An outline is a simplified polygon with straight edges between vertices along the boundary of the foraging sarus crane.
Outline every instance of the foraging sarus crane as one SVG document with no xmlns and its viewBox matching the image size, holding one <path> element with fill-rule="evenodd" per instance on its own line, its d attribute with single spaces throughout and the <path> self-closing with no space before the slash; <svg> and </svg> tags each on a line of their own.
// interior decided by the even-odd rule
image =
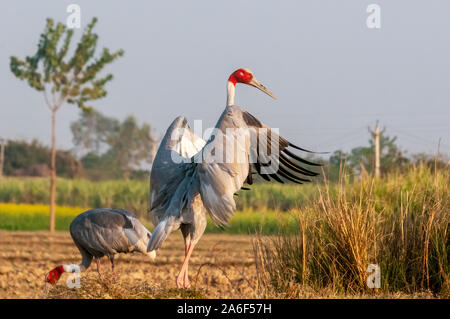
<svg viewBox="0 0 450 319">
<path fill-rule="evenodd" d="M 45 277 L 45 281 L 52 284 L 56 284 L 63 272 L 73 272 L 78 266 L 80 272 L 85 271 L 90 265 L 94 257 L 97 262 L 97 269 L 99 272 L 99 258 L 106 256 L 110 259 L 113 272 L 114 272 L 114 255 L 118 253 L 131 253 L 137 251 L 147 255 L 153 260 L 156 256 L 155 252 L 147 252 L 147 247 L 151 234 L 140 222 L 134 214 L 125 210 L 117 209 L 98 208 L 84 212 L 77 216 L 70 225 L 70 233 L 73 240 L 82 255 L 82 260 L 79 265 L 69 264 L 60 265 L 51 270 Z"/>
<path fill-rule="evenodd" d="M 258 81 L 249 69 L 238 69 L 230 75 L 227 85 L 227 105 L 216 125 L 216 130 L 207 142 L 194 134 L 184 117 L 177 117 L 169 127 L 160 145 L 152 166 L 150 182 L 151 192 L 150 218 L 156 227 L 149 242 L 147 251 L 157 250 L 172 231 L 181 229 L 185 242 L 185 258 L 176 281 L 177 286 L 186 288 L 190 287 L 188 276 L 188 265 L 193 249 L 204 232 L 207 223 L 205 214 L 208 213 L 215 225 L 227 225 L 236 208 L 233 196 L 245 183 L 252 184 L 252 176 L 257 173 L 266 180 L 273 179 L 281 183 L 286 179 L 300 184 L 309 180 L 299 175 L 310 177 L 318 174 L 301 166 L 301 164 L 320 166 L 296 155 L 288 149 L 290 147 L 309 152 L 287 141 L 246 111 L 234 105 L 235 85 L 241 83 L 256 87 L 270 96 L 276 98 L 269 90 Z M 262 143 L 266 143 L 269 149 L 272 142 L 278 142 L 275 154 L 262 154 L 258 148 Z M 252 129 L 256 131 L 267 132 L 265 141 L 257 134 L 256 144 L 250 133 Z M 271 172 L 264 169 L 270 159 L 278 164 L 276 170 Z M 220 158 L 228 160 L 218 160 L 216 155 L 224 155 Z"/>
</svg>

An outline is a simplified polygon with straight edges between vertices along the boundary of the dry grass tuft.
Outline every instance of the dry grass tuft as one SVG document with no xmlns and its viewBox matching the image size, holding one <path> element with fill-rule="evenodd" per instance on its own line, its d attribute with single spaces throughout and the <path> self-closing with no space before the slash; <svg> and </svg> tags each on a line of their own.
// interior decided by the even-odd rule
<svg viewBox="0 0 450 319">
<path fill-rule="evenodd" d="M 298 220 L 298 233 L 293 235 L 281 228 L 278 236 L 268 238 L 260 236 L 254 243 L 254 251 L 260 284 L 259 288 L 284 294 L 288 297 L 301 296 L 310 286 L 317 294 L 324 290 L 329 290 L 336 295 L 372 295 L 376 297 L 392 294 L 407 294 L 413 296 L 431 296 L 449 299 L 450 247 L 449 231 L 450 213 L 450 194 L 448 188 L 450 184 L 450 175 L 448 171 L 434 172 L 425 167 L 414 167 L 406 175 L 392 174 L 380 179 L 375 179 L 367 176 L 350 184 L 344 177 L 338 185 L 325 184 L 319 187 L 320 199 L 295 212 Z M 379 265 L 381 273 L 381 287 L 377 289 L 369 289 L 366 283 L 368 276 L 367 269 L 370 263 Z"/>
<path fill-rule="evenodd" d="M 59 285 L 50 288 L 45 296 L 43 297 L 53 299 L 141 299 L 201 299 L 207 297 L 199 290 L 192 289 L 188 290 L 164 287 L 158 284 L 151 284 L 145 281 L 140 281 L 140 283 L 132 283 L 122 280 L 118 280 L 111 276 L 100 276 L 94 273 L 90 273 L 82 277 L 82 284 L 79 289 L 69 289 L 63 285 Z"/>
</svg>

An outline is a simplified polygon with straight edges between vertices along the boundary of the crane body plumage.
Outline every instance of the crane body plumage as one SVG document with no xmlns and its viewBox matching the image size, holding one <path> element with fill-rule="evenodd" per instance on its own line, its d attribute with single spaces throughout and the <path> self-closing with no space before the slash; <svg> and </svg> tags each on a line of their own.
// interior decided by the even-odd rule
<svg viewBox="0 0 450 319">
<path fill-rule="evenodd" d="M 70 226 L 70 233 L 76 245 L 91 256 L 96 258 L 100 258 L 104 256 L 111 257 L 118 253 L 130 253 L 135 251 L 147 254 L 146 247 L 151 234 L 142 224 L 133 213 L 120 209 L 104 209 L 100 208 L 87 211 L 77 216 L 72 222 Z"/>
<path fill-rule="evenodd" d="M 171 124 L 162 140 L 153 163 L 150 180 L 151 189 L 150 200 L 150 218 L 156 227 L 149 242 L 147 251 L 153 251 L 159 248 L 170 233 L 175 230 L 181 229 L 185 242 L 185 259 L 177 279 L 177 287 L 190 287 L 188 276 L 188 264 L 191 253 L 206 228 L 206 212 L 216 225 L 226 225 L 236 209 L 234 195 L 245 183 L 252 184 L 252 175 L 257 174 L 267 180 L 273 179 L 281 183 L 286 179 L 300 184 L 309 180 L 299 176 L 299 174 L 311 177 L 318 174 L 303 167 L 298 162 L 309 165 L 317 165 L 301 158 L 288 150 L 289 147 L 307 151 L 287 141 L 246 111 L 234 104 L 234 85 L 239 82 L 255 86 L 274 98 L 273 94 L 255 79 L 248 69 L 239 69 L 231 75 L 228 84 L 228 104 L 220 117 L 210 138 L 207 142 L 193 133 L 184 117 L 177 117 Z M 277 154 L 262 155 L 258 150 L 260 140 L 251 136 L 251 130 L 267 132 L 268 138 L 266 142 L 277 141 Z M 277 161 L 278 169 L 270 173 L 265 173 L 262 164 L 272 160 Z M 256 162 L 250 158 L 257 158 Z"/>
<path fill-rule="evenodd" d="M 152 234 L 142 224 L 133 213 L 120 209 L 97 208 L 82 213 L 74 218 L 70 226 L 70 234 L 82 257 L 80 265 L 66 264 L 61 265 L 50 271 L 46 277 L 46 281 L 55 284 L 63 272 L 72 272 L 75 267 L 79 268 L 80 272 L 85 271 L 90 265 L 94 257 L 98 261 L 101 257 L 106 256 L 110 259 L 113 267 L 114 256 L 119 253 L 128 253 L 139 252 L 149 256 L 152 260 L 156 257 L 156 252 L 147 252 L 147 248 L 148 242 Z"/>
</svg>

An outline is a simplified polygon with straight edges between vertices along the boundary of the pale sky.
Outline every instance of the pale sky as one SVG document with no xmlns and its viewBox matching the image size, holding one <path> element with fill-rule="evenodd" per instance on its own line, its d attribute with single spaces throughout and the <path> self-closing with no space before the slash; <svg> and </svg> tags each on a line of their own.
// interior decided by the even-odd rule
<svg viewBox="0 0 450 319">
<path fill-rule="evenodd" d="M 279 128 L 282 135 L 298 145 L 318 151 L 348 150 L 355 146 L 366 145 L 368 139 L 367 126 L 374 126 L 377 118 L 389 134 L 397 135 L 400 146 L 409 152 L 436 152 L 438 138 L 442 137 L 441 152 L 450 154 L 450 2 L 446 0 L 333 0 L 195 1 L 10 1 L 0 2 L 0 137 L 12 139 L 36 137 L 47 145 L 50 141 L 50 116 L 42 95 L 12 75 L 9 68 L 9 56 L 15 55 L 21 58 L 35 53 L 39 37 L 44 28 L 46 16 L 65 23 L 67 4 L 74 3 L 80 4 L 82 28 L 75 33 L 77 39 L 86 24 L 95 16 L 100 19 L 94 31 L 100 35 L 99 49 L 105 46 L 113 50 L 123 48 L 126 55 L 104 69 L 114 74 L 115 79 L 107 85 L 108 97 L 91 103 L 99 112 L 122 119 L 130 113 L 151 124 L 159 137 L 177 115 L 185 115 L 190 122 L 203 118 L 203 128 L 214 126 L 226 103 L 226 81 L 230 73 L 240 67 L 249 67 L 256 77 L 278 96 L 278 100 L 273 100 L 254 88 L 237 85 L 235 102 L 271 127 Z M 68 149 L 73 146 L 69 124 L 78 118 L 79 111 L 75 105 L 65 105 L 57 115 L 57 146 Z M 366 7 L 373 2 L 381 6 L 381 29 L 368 29 Z"/>
</svg>

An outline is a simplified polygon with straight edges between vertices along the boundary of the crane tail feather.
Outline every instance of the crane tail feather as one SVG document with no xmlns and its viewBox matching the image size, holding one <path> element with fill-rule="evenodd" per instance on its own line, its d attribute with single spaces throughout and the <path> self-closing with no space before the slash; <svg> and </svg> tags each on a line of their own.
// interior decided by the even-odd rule
<svg viewBox="0 0 450 319">
<path fill-rule="evenodd" d="M 165 240 L 169 234 L 167 227 L 167 220 L 163 220 L 158 224 L 153 233 L 149 241 L 147 248 L 147 252 L 154 251 L 160 247 L 161 245 Z"/>
</svg>

